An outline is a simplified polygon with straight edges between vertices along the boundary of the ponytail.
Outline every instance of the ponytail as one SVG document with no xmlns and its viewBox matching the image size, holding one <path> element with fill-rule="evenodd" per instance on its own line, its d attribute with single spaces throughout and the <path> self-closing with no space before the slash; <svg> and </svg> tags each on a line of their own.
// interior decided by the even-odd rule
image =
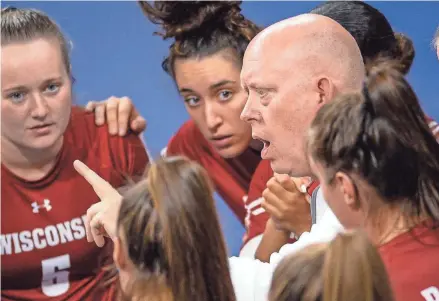
<svg viewBox="0 0 439 301">
<path fill-rule="evenodd" d="M 119 217 L 119 225 L 125 237 L 129 256 L 138 270 L 137 276 L 133 278 L 137 288 L 134 293 L 145 292 L 152 301 L 159 296 L 172 296 L 173 300 L 205 300 L 234 301 L 235 297 L 229 272 L 227 253 L 214 203 L 212 186 L 204 169 L 196 163 L 181 157 L 165 157 L 153 163 L 148 172 L 147 178 L 135 186 L 124 196 Z M 152 287 L 153 294 L 141 287 Z"/>
<path fill-rule="evenodd" d="M 359 232 L 354 233 L 338 235 L 328 246 L 325 256 L 323 268 L 323 281 L 324 285 L 323 294 L 323 301 L 348 301 L 352 300 L 361 301 L 376 301 L 393 300 L 392 293 L 384 265 L 376 249 L 369 241 L 365 233 Z"/>
<path fill-rule="evenodd" d="M 380 58 L 372 64 L 368 64 L 367 69 L 368 74 L 362 92 L 342 95 L 323 107 L 317 114 L 310 128 L 308 146 L 312 157 L 323 165 L 327 171 L 327 181 L 331 182 L 337 171 L 357 174 L 376 190 L 386 203 L 399 206 L 408 225 L 412 225 L 427 217 L 438 223 L 439 217 L 439 145 L 428 127 L 424 113 L 414 92 L 400 71 L 399 63 Z"/>
<path fill-rule="evenodd" d="M 390 301 L 394 300 L 385 268 L 380 256 L 365 234 L 360 232 L 339 233 L 334 240 L 327 244 L 320 244 L 312 245 L 283 259 L 276 269 L 273 276 L 269 296 L 269 301 L 362 301 Z"/>
</svg>

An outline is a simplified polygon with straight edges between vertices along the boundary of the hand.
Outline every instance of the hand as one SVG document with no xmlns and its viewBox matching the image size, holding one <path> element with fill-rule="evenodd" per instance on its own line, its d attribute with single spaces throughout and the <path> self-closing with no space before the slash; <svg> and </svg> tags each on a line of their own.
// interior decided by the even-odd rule
<svg viewBox="0 0 439 301">
<path fill-rule="evenodd" d="M 279 230 L 275 224 L 272 218 L 269 218 L 265 226 L 265 229 L 260 243 L 255 253 L 255 258 L 263 262 L 269 262 L 271 254 L 279 251 L 281 247 L 288 243 L 290 239 L 290 231 Z"/>
<path fill-rule="evenodd" d="M 126 97 L 119 98 L 113 96 L 103 101 L 89 101 L 84 110 L 95 113 L 95 124 L 98 126 L 104 125 L 106 121 L 108 124 L 110 134 L 114 135 L 118 134 L 123 137 L 127 132 L 129 126 L 132 131 L 138 134 L 142 133 L 146 128 L 146 121 L 135 108 L 130 98 Z"/>
<path fill-rule="evenodd" d="M 75 160 L 73 164 L 77 172 L 90 184 L 101 201 L 93 205 L 87 210 L 86 225 L 86 234 L 88 243 L 95 241 L 97 246 L 102 247 L 105 243 L 104 235 L 110 236 L 110 238 L 114 238 L 116 235 L 117 222 L 120 205 L 122 201 L 122 196 L 112 186 L 79 160 Z M 104 231 L 101 230 L 103 227 Z"/>
<path fill-rule="evenodd" d="M 267 188 L 264 190 L 262 195 L 264 199 L 261 206 L 270 214 L 274 224 L 278 230 L 293 232 L 296 236 L 300 236 L 302 233 L 310 230 L 312 223 L 309 200 L 307 194 L 300 191 L 300 187 L 302 186 L 309 180 L 305 178 L 298 179 L 290 177 L 286 175 L 275 174 L 267 183 Z"/>
</svg>

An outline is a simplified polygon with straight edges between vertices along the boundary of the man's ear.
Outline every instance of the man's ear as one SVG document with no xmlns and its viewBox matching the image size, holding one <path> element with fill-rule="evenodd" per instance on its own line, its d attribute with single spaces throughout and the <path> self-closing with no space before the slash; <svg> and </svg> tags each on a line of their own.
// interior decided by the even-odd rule
<svg viewBox="0 0 439 301">
<path fill-rule="evenodd" d="M 327 103 L 333 99 L 336 93 L 334 84 L 333 83 L 329 78 L 325 77 L 320 77 L 316 82 L 316 90 L 318 91 L 319 95 L 319 105 L 323 105 Z"/>
</svg>

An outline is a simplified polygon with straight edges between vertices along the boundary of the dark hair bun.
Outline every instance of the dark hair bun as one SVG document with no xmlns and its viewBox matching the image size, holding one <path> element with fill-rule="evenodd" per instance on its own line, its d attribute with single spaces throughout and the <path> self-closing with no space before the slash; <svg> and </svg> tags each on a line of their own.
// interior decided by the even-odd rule
<svg viewBox="0 0 439 301">
<path fill-rule="evenodd" d="M 400 68 L 400 72 L 404 74 L 408 73 L 412 65 L 415 55 L 415 51 L 413 43 L 411 39 L 401 33 L 396 33 L 395 36 L 397 42 L 395 48 L 396 46 L 395 52 L 394 50 L 395 59 L 399 61 Z"/>
<path fill-rule="evenodd" d="M 237 28 L 234 26 L 248 26 L 246 20 L 240 13 L 241 10 L 240 5 L 242 1 L 154 1 L 152 5 L 145 1 L 138 1 L 141 9 L 151 22 L 158 24 L 162 27 L 163 32 L 159 34 L 165 38 L 173 38 L 178 39 L 185 36 L 194 35 L 208 35 L 214 30 L 221 28 L 225 28 L 232 31 Z"/>
</svg>

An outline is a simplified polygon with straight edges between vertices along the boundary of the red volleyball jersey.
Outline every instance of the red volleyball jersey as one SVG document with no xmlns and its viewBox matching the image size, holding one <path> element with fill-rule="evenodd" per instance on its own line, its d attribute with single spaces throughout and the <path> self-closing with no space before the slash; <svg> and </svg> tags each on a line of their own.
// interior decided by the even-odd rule
<svg viewBox="0 0 439 301">
<path fill-rule="evenodd" d="M 380 253 L 387 270 L 392 287 L 395 295 L 396 301 L 435 301 L 439 300 L 439 227 L 432 229 L 431 226 L 420 225 L 412 231 L 402 234 L 393 239 L 379 248 Z"/>
<path fill-rule="evenodd" d="M 142 174 L 148 162 L 146 151 L 139 137 L 133 134 L 122 137 L 109 135 L 107 126 L 96 127 L 94 123 L 94 114 L 85 112 L 81 109 L 73 107 L 70 122 L 65 132 L 63 145 L 55 166 L 43 179 L 33 182 L 26 181 L 14 175 L 2 164 L 1 177 L 1 274 L 1 300 L 109 300 L 113 298 L 114 287 L 99 290 L 104 274 L 101 268 L 112 262 L 112 244 L 108 242 L 103 248 L 99 248 L 93 243 L 87 243 L 85 235 L 84 220 L 87 209 L 99 200 L 92 188 L 73 168 L 73 161 L 79 159 L 115 187 L 123 185 L 125 176 L 132 177 Z"/>
</svg>

